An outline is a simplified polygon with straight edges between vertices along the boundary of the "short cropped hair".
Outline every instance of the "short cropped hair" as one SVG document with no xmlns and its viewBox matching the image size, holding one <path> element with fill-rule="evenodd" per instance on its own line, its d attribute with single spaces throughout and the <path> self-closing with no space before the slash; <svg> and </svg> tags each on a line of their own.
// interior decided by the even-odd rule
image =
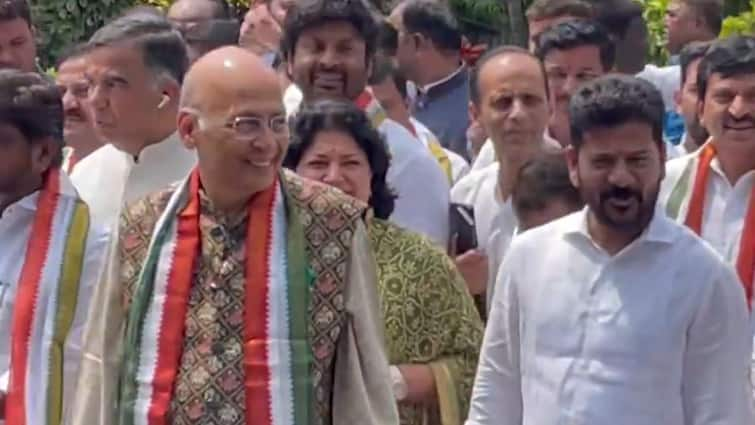
<svg viewBox="0 0 755 425">
<path fill-rule="evenodd" d="M 53 160 L 53 166 L 59 166 L 62 160 L 64 115 L 61 94 L 53 82 L 40 74 L 12 69 L 2 69 L 0 73 L 0 122 L 15 127 L 29 142 L 33 144 L 43 139 L 50 138 L 57 143 L 60 148 Z"/>
<path fill-rule="evenodd" d="M 616 49 L 615 44 L 607 31 L 599 23 L 589 20 L 570 20 L 551 27 L 538 36 L 535 52 L 538 57 L 542 60 L 553 50 L 566 50 L 584 46 L 596 46 L 599 50 L 601 63 L 605 72 L 614 68 Z"/>
<path fill-rule="evenodd" d="M 537 62 L 541 69 L 545 86 L 546 96 L 549 96 L 549 90 L 545 68 L 541 60 L 534 54 L 528 50 L 517 46 L 508 45 L 497 47 L 487 51 L 477 62 L 475 66 L 470 73 L 469 85 L 470 93 L 470 99 L 474 105 L 480 106 L 481 96 L 479 85 L 480 74 L 485 65 L 491 60 L 501 56 L 512 54 L 518 54 L 528 56 Z"/>
<path fill-rule="evenodd" d="M 755 38 L 748 36 L 742 36 L 736 35 L 724 39 L 720 39 L 713 42 L 699 64 L 697 81 L 699 98 L 704 99 L 707 91 L 708 79 L 714 74 L 720 74 L 724 79 L 732 76 L 746 74 L 755 73 Z"/>
<path fill-rule="evenodd" d="M 709 31 L 713 34 L 717 35 L 721 32 L 724 12 L 722 0 L 680 0 L 681 3 L 685 4 L 688 8 L 692 9 L 695 13 L 705 24 Z"/>
<path fill-rule="evenodd" d="M 543 153 L 529 161 L 519 170 L 517 182 L 512 192 L 512 204 L 518 216 L 545 209 L 553 200 L 561 200 L 574 209 L 580 209 L 584 204 L 578 189 L 573 186 L 570 179 L 568 167 L 563 154 L 549 153 Z"/>
<path fill-rule="evenodd" d="M 281 51 L 286 61 L 290 61 L 295 52 L 297 42 L 302 32 L 311 28 L 337 21 L 348 22 L 353 26 L 365 43 L 366 47 L 366 55 L 365 59 L 368 63 L 372 58 L 376 46 L 378 30 L 378 25 L 370 7 L 362 0 L 298 0 L 287 13 L 283 26 L 283 35 L 281 39 Z"/>
<path fill-rule="evenodd" d="M 85 43 L 81 43 L 68 46 L 63 49 L 61 53 L 58 57 L 55 64 L 55 68 L 58 69 L 65 63 L 71 60 L 79 59 L 83 57 L 90 52 L 91 49 L 89 45 Z"/>
<path fill-rule="evenodd" d="M 323 100 L 304 107 L 297 115 L 292 123 L 291 142 L 285 157 L 283 164 L 286 168 L 296 169 L 307 150 L 311 148 L 316 136 L 322 131 L 333 130 L 342 131 L 350 135 L 356 142 L 367 158 L 372 174 L 370 185 L 371 191 L 371 197 L 368 203 L 373 210 L 376 217 L 380 219 L 388 219 L 394 210 L 396 196 L 389 187 L 386 178 L 387 172 L 390 165 L 390 155 L 387 144 L 381 135 L 372 125 L 366 114 L 351 102 Z"/>
<path fill-rule="evenodd" d="M 643 19 L 643 11 L 642 6 L 633 0 L 601 0 L 595 3 L 595 19 L 599 22 L 618 39 L 623 39 L 626 35 L 632 22 L 636 19 Z"/>
<path fill-rule="evenodd" d="M 583 142 L 584 134 L 592 129 L 622 125 L 628 122 L 639 122 L 647 124 L 651 127 L 653 138 L 661 150 L 663 146 L 663 134 L 664 104 L 660 92 L 650 83 L 642 79 L 627 75 L 609 74 L 590 81 L 582 85 L 572 96 L 569 106 L 569 116 L 571 129 L 572 145 L 575 149 L 579 150 Z"/>
<path fill-rule="evenodd" d="M 593 17 L 594 13 L 593 6 L 588 2 L 581 0 L 534 0 L 527 10 L 526 15 L 527 19 L 531 21 L 537 21 L 546 19 L 550 19 L 568 16 L 576 18 L 589 19 Z"/>
<path fill-rule="evenodd" d="M 391 57 L 397 55 L 398 43 L 398 32 L 395 27 L 386 20 L 384 20 L 379 23 L 378 27 L 377 46 L 377 50 Z"/>
<path fill-rule="evenodd" d="M 27 0 L 0 0 L 0 21 L 9 21 L 21 18 L 27 23 L 29 27 L 33 26 L 32 19 L 31 10 Z"/>
<path fill-rule="evenodd" d="M 157 9 L 142 7 L 125 14 L 99 29 L 89 40 L 89 47 L 93 49 L 104 47 L 110 47 L 130 43 L 142 51 L 145 65 L 156 73 L 165 73 L 180 84 L 182 82 L 189 65 L 186 46 L 181 35 Z"/>
<path fill-rule="evenodd" d="M 679 60 L 681 75 L 681 86 L 686 83 L 688 69 L 691 64 L 697 60 L 705 56 L 712 43 L 709 41 L 690 42 L 681 49 L 679 56 Z"/>
<path fill-rule="evenodd" d="M 436 0 L 407 0 L 402 9 L 402 20 L 404 29 L 409 33 L 419 33 L 430 39 L 435 46 L 439 49 L 448 51 L 459 52 L 462 45 L 462 35 L 457 22 L 448 6 L 443 3 Z"/>
</svg>

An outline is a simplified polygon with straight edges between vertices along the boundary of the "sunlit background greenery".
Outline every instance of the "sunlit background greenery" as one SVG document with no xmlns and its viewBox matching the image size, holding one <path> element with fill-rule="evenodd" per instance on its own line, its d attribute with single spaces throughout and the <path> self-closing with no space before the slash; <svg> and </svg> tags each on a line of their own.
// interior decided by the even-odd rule
<svg viewBox="0 0 755 425">
<path fill-rule="evenodd" d="M 40 59 L 44 67 L 50 67 L 63 47 L 84 40 L 95 30 L 124 10 L 139 4 L 149 4 L 164 8 L 170 5 L 172 0 L 30 0 L 33 6 L 41 44 Z M 524 13 L 531 0 L 448 0 L 465 33 L 472 42 L 505 42 L 521 44 L 527 39 Z M 663 15 L 669 0 L 637 0 L 643 4 L 651 38 L 649 60 L 658 63 L 664 63 L 667 56 L 664 45 Z M 755 28 L 755 0 L 725 0 L 726 17 L 722 35 L 737 33 L 752 33 Z M 251 0 L 228 0 L 239 17 L 243 16 Z M 371 0 L 377 6 L 385 10 L 390 0 Z"/>
</svg>

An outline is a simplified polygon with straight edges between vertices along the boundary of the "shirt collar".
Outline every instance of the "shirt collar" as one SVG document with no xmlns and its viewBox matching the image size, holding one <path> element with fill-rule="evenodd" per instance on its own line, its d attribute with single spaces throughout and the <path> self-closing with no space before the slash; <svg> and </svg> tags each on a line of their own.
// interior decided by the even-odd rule
<svg viewBox="0 0 755 425">
<path fill-rule="evenodd" d="M 640 244 L 647 242 L 656 243 L 671 244 L 676 238 L 675 225 L 666 215 L 662 209 L 656 208 L 654 215 L 649 224 L 640 236 L 628 246 Z M 590 241 L 597 246 L 589 233 L 587 222 L 588 218 L 589 206 L 587 206 L 580 211 L 564 218 L 565 237 L 576 237 Z"/>
<path fill-rule="evenodd" d="M 448 82 L 461 73 L 465 69 L 465 65 L 462 63 L 456 70 L 447 76 L 442 79 L 419 88 L 420 92 L 425 93 L 434 88 L 444 84 Z"/>
</svg>

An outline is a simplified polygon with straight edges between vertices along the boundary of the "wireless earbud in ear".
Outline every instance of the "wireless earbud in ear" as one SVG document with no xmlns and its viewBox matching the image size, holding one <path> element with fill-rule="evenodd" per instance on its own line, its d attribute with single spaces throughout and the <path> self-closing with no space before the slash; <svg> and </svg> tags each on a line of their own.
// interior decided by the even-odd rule
<svg viewBox="0 0 755 425">
<path fill-rule="evenodd" d="M 161 109 L 165 107 L 170 101 L 171 99 L 169 95 L 165 94 L 163 94 L 160 103 L 157 105 L 157 109 Z"/>
</svg>

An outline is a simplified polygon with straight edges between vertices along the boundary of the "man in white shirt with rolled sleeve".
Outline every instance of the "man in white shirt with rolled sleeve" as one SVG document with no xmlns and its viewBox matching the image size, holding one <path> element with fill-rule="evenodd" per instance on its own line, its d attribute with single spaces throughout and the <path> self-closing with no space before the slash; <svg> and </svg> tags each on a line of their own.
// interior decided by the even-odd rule
<svg viewBox="0 0 755 425">
<path fill-rule="evenodd" d="M 663 102 L 660 93 L 647 82 L 633 77 L 608 75 L 585 84 L 572 98 L 570 107 L 573 147 L 567 155 L 571 178 L 589 206 L 581 211 L 516 237 L 502 264 L 477 376 L 467 425 L 550 425 L 554 424 L 611 425 L 661 424 L 672 425 L 752 424 L 754 420 L 747 376 L 751 346 L 748 316 L 741 286 L 733 269 L 693 233 L 656 211 L 656 201 L 664 170 L 665 151 L 662 138 Z"/>
</svg>

